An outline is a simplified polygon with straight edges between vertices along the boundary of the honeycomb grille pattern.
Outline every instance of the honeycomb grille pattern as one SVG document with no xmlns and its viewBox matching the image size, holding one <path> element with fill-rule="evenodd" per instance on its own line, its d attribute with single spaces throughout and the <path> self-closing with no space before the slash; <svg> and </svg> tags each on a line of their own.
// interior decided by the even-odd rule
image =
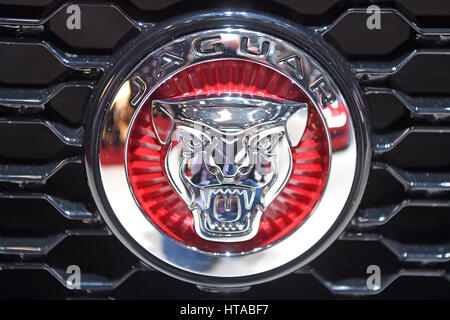
<svg viewBox="0 0 450 320">
<path fill-rule="evenodd" d="M 83 142 L 86 107 L 91 91 L 111 64 L 111 55 L 142 31 L 165 19 L 191 10 L 221 7 L 217 2 L 199 4 L 191 1 L 114 1 L 100 5 L 80 3 L 84 26 L 70 34 L 65 25 L 70 5 L 62 1 L 0 0 L 0 165 L 0 284 L 0 297 L 87 298 L 212 298 L 194 287 L 154 272 L 137 260 L 106 228 L 91 197 L 84 171 Z M 235 4 L 276 14 L 306 25 L 322 35 L 325 40 L 343 54 L 365 93 L 371 115 L 373 135 L 373 162 L 368 186 L 361 205 L 349 227 L 333 245 L 317 259 L 297 273 L 236 295 L 245 298 L 319 298 L 348 295 L 409 298 L 448 297 L 450 248 L 450 8 L 447 1 L 375 1 L 381 7 L 381 30 L 366 29 L 367 9 L 374 1 L 320 1 L 312 2 L 277 0 L 246 4 L 241 2 Z M 382 274 L 381 289 L 373 291 L 367 288 L 367 266 L 380 265 Z M 69 290 L 67 266 L 77 264 L 83 271 L 81 289 Z"/>
</svg>

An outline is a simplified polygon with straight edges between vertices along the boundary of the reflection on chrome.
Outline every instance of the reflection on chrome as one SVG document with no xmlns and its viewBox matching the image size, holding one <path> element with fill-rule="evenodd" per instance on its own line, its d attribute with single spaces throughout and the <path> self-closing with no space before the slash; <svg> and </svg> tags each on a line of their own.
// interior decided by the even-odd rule
<svg viewBox="0 0 450 320">
<path fill-rule="evenodd" d="M 104 141 L 108 141 L 114 145 L 119 145 L 125 143 L 128 131 L 129 124 L 135 109 L 130 106 L 131 94 L 131 90 L 130 81 L 128 80 L 122 85 L 114 99 L 111 108 L 113 119 L 115 126 L 115 131 L 108 130 L 104 130 L 102 140 Z"/>
</svg>

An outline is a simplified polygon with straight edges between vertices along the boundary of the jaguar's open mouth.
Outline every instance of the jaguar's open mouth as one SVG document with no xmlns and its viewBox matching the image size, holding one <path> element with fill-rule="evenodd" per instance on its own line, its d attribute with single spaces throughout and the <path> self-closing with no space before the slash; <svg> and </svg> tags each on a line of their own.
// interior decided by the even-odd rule
<svg viewBox="0 0 450 320">
<path fill-rule="evenodd" d="M 248 210 L 251 208 L 254 200 L 255 192 L 254 188 L 234 186 L 232 187 L 205 187 L 200 190 L 201 197 L 205 207 L 209 209 L 212 203 L 214 209 L 220 211 L 224 211 L 228 212 L 232 211 L 236 207 L 242 208 L 241 200 L 243 200 L 243 207 Z"/>
<path fill-rule="evenodd" d="M 242 222 L 224 222 L 214 221 L 206 214 L 203 215 L 203 225 L 205 229 L 211 232 L 217 233 L 222 232 L 229 233 L 231 237 L 232 234 L 241 233 L 245 233 L 249 230 L 251 213 L 247 213 L 244 218 Z"/>
<path fill-rule="evenodd" d="M 256 226 L 258 229 L 259 220 L 263 210 L 260 205 L 255 205 L 256 188 L 237 186 L 228 186 L 222 185 L 220 186 L 212 186 L 204 187 L 200 190 L 201 202 L 200 207 L 197 211 L 193 210 L 194 215 L 198 214 L 200 228 L 202 229 L 202 233 L 215 238 L 228 238 L 228 241 L 242 241 L 241 238 L 250 234 Z"/>
</svg>

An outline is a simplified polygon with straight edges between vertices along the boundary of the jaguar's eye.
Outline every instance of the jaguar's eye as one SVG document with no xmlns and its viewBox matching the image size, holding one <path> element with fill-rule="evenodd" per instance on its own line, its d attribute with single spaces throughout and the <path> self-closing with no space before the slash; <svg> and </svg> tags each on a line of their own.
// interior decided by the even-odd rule
<svg viewBox="0 0 450 320">
<path fill-rule="evenodd" d="M 190 148 L 196 149 L 202 147 L 203 143 L 203 141 L 196 137 L 192 135 L 185 139 L 184 139 L 186 143 L 187 143 Z"/>
<path fill-rule="evenodd" d="M 257 144 L 257 148 L 259 151 L 263 151 L 271 149 L 272 146 L 274 142 L 271 138 L 271 136 L 267 136 L 263 138 L 259 140 L 258 140 Z"/>
<path fill-rule="evenodd" d="M 202 135 L 198 136 L 189 132 L 184 131 L 180 131 L 179 133 L 178 131 L 178 139 L 181 143 L 183 148 L 183 155 L 185 156 L 189 156 L 191 157 L 199 153 L 204 150 L 207 145 L 208 145 L 209 141 L 207 138 Z"/>
<path fill-rule="evenodd" d="M 183 149 L 184 148 L 187 150 L 192 151 L 202 147 L 202 142 L 198 139 L 191 135 L 184 135 L 186 136 L 182 136 L 181 139 L 180 139 L 183 145 Z"/>
<path fill-rule="evenodd" d="M 278 134 L 266 134 L 251 140 L 250 145 L 251 148 L 259 154 L 265 156 L 272 156 L 273 151 L 278 142 L 280 135 Z"/>
</svg>

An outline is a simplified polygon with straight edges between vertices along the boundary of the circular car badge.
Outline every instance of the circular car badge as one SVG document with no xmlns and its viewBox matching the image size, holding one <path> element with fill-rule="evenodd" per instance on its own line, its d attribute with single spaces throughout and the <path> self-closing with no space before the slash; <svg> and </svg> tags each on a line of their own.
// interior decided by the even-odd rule
<svg viewBox="0 0 450 320">
<path fill-rule="evenodd" d="M 354 83 L 341 65 L 339 57 L 307 31 L 274 18 L 252 14 L 212 12 L 178 19 L 143 35 L 117 56 L 118 60 L 94 102 L 98 107 L 94 109 L 87 159 L 90 184 L 103 217 L 115 234 L 146 263 L 169 274 L 197 284 L 222 287 L 242 286 L 265 281 L 301 267 L 334 241 L 350 219 L 367 178 L 368 142 L 360 96 Z"/>
</svg>

